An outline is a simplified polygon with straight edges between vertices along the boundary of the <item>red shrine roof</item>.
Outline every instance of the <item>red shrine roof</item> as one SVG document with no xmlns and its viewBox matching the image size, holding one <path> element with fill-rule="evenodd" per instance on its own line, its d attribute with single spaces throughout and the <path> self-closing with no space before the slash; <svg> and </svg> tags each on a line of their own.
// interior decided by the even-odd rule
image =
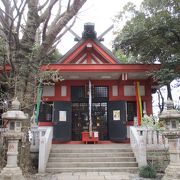
<svg viewBox="0 0 180 180">
<path fill-rule="evenodd" d="M 94 29 L 94 24 L 90 23 L 86 23 L 84 26 L 84 30 L 82 34 L 82 38 L 78 37 L 79 38 L 78 40 L 79 42 L 72 48 L 61 58 L 60 59 L 57 64 L 119 64 L 120 62 L 120 60 L 115 57 L 112 52 L 101 43 L 99 42 L 103 39 L 102 38 L 96 37 L 96 33 Z"/>
<path fill-rule="evenodd" d="M 104 46 L 96 36 L 96 32 L 94 30 L 94 24 L 84 24 L 84 31 L 82 34 L 82 38 L 78 38 L 78 43 L 72 48 L 61 58 L 60 58 L 56 64 L 43 65 L 41 68 L 42 71 L 49 71 L 47 70 L 59 71 L 64 78 L 65 79 L 104 79 L 120 79 L 124 73 L 128 74 L 128 79 L 147 79 L 148 77 L 146 74 L 147 71 L 158 70 L 160 69 L 160 65 L 155 64 L 151 65 L 147 64 L 122 64 L 120 60 L 115 57 L 111 51 Z"/>
<path fill-rule="evenodd" d="M 112 52 L 96 39 L 83 39 L 80 41 L 71 49 L 59 60 L 57 64 L 120 64 L 120 60 L 116 57 L 114 56 Z"/>
</svg>

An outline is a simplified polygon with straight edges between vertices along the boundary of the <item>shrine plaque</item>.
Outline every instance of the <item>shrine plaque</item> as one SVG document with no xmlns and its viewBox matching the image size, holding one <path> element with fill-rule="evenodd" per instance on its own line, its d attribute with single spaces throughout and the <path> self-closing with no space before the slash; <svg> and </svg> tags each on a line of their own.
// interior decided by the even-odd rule
<svg viewBox="0 0 180 180">
<path fill-rule="evenodd" d="M 66 111 L 59 111 L 59 121 L 66 121 L 66 117 L 67 113 Z"/>
<path fill-rule="evenodd" d="M 120 120 L 120 110 L 113 110 L 113 120 Z"/>
</svg>

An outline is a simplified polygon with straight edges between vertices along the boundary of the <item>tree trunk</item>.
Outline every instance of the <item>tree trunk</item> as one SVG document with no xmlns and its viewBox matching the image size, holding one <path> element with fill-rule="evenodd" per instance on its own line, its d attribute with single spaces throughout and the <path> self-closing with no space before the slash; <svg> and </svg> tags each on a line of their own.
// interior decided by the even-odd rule
<svg viewBox="0 0 180 180">
<path fill-rule="evenodd" d="M 3 8 L 0 8 L 0 36 L 2 33 L 3 43 L 4 47 L 8 47 L 3 49 L 4 57 L 4 68 L 8 63 L 11 67 L 11 71 L 6 75 L 6 70 L 0 77 L 1 81 L 6 84 L 6 90 L 5 92 L 9 93 L 10 100 L 14 97 L 18 97 L 19 101 L 20 101 L 23 108 L 26 112 L 33 109 L 34 103 L 34 98 L 36 95 L 36 87 L 37 85 L 35 81 L 38 79 L 39 73 L 39 67 L 44 63 L 46 59 L 49 55 L 48 52 L 54 49 L 54 43 L 59 42 L 59 38 L 63 36 L 65 31 L 63 29 L 73 17 L 75 17 L 80 9 L 84 4 L 88 0 L 67 0 L 67 7 L 64 11 L 51 12 L 54 7 L 59 3 L 59 8 L 62 8 L 61 0 L 49 0 L 44 2 L 39 0 L 29 0 L 25 1 L 21 0 L 18 1 L 14 0 L 3 0 L 1 4 Z M 42 41 L 36 42 L 36 37 L 38 30 L 42 31 Z"/>
<path fill-rule="evenodd" d="M 167 86 L 167 99 L 174 100 L 172 98 L 171 87 L 169 82 L 166 86 Z"/>
<path fill-rule="evenodd" d="M 160 110 L 160 114 L 164 109 L 164 98 L 162 94 L 160 89 L 157 91 L 158 95 L 158 106 Z"/>
</svg>

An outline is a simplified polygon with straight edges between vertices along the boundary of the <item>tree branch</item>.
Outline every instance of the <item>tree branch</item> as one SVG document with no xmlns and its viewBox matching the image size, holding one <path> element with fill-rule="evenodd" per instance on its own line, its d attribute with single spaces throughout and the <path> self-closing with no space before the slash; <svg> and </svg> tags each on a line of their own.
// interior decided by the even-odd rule
<svg viewBox="0 0 180 180">
<path fill-rule="evenodd" d="M 8 25 L 7 22 L 6 22 L 2 12 L 0 8 L 0 21 L 3 28 L 1 29 L 6 29 L 7 30 L 8 29 Z"/>
<path fill-rule="evenodd" d="M 44 56 L 49 50 L 49 49 L 55 41 L 56 38 L 59 33 L 72 18 L 77 14 L 79 10 L 84 4 L 87 0 L 74 0 L 74 1 L 71 6 L 70 5 L 69 11 L 64 12 L 64 14 L 54 27 L 53 29 L 49 29 L 46 36 L 46 40 L 42 42 L 38 56 L 38 58 L 42 59 L 43 58 L 42 55 Z"/>
<path fill-rule="evenodd" d="M 55 45 L 55 47 L 60 43 L 60 39 L 65 35 L 68 30 L 69 32 L 69 28 L 70 30 L 75 23 L 76 21 L 76 15 L 73 21 L 69 27 L 64 29 L 64 31 L 60 34 L 58 35 L 53 44 L 54 47 Z"/>
<path fill-rule="evenodd" d="M 9 17 L 11 20 L 13 19 L 11 15 L 13 14 L 10 15 L 10 9 L 11 5 L 9 0 L 2 0 L 3 6 L 4 4 L 5 11 L 4 11 L 1 9 L 4 13 L 5 15 L 5 20 L 9 26 Z M 10 17 L 11 17 L 12 18 L 10 18 Z"/>
<path fill-rule="evenodd" d="M 48 4 L 49 0 L 46 0 L 45 3 L 38 7 L 38 11 L 40 11 Z"/>
<path fill-rule="evenodd" d="M 31 49 L 35 41 L 36 33 L 36 31 L 39 26 L 39 17 L 37 9 L 37 1 L 33 0 L 28 0 L 27 2 L 29 10 L 28 11 L 27 21 L 26 26 L 24 30 L 24 33 L 21 40 L 20 45 L 21 43 L 21 48 L 28 51 L 31 51 Z"/>
<path fill-rule="evenodd" d="M 23 6 L 21 11 L 20 11 L 18 20 L 16 28 L 17 35 L 19 38 L 19 31 L 21 26 L 22 28 L 21 23 L 22 17 L 25 7 L 27 4 L 27 0 L 25 0 L 25 2 Z"/>
<path fill-rule="evenodd" d="M 164 109 L 164 98 L 160 89 L 157 90 L 158 98 L 158 106 L 160 110 L 160 114 Z M 161 99 L 161 100 L 160 101 L 160 99 Z M 160 102 L 161 102 L 161 103 L 160 104 Z"/>
<path fill-rule="evenodd" d="M 47 14 L 47 17 L 44 24 L 43 30 L 42 33 L 43 31 L 42 37 L 42 41 L 44 41 L 46 37 L 46 32 L 49 20 L 51 16 L 51 11 L 53 7 L 56 2 L 54 0 L 54 5 L 52 2 L 51 6 L 49 6 Z"/>
<path fill-rule="evenodd" d="M 51 0 L 49 4 L 49 5 L 44 12 L 40 17 L 40 21 L 39 19 L 40 23 L 41 23 L 45 21 L 49 14 L 49 13 L 54 5 L 58 0 Z"/>
<path fill-rule="evenodd" d="M 9 22 L 9 18 L 12 22 L 13 21 L 13 17 L 1 8 L 0 7 L 0 11 L 4 14 L 5 14 L 5 17 L 4 18 L 6 22 Z M 8 19 L 8 20 L 7 21 L 7 19 Z"/>
<path fill-rule="evenodd" d="M 55 17 L 50 26 L 49 29 L 53 28 L 61 17 L 62 17 L 64 13 L 61 14 L 61 0 L 59 0 L 59 5 L 58 10 Z"/>
<path fill-rule="evenodd" d="M 69 0 L 68 3 L 67 7 L 67 11 L 69 11 L 70 6 L 71 2 L 71 0 Z"/>
</svg>

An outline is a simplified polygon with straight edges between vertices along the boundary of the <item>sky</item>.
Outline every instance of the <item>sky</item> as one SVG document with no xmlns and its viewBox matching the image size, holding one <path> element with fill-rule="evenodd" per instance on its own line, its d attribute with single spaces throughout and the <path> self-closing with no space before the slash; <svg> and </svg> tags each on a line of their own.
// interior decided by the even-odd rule
<svg viewBox="0 0 180 180">
<path fill-rule="evenodd" d="M 128 2 L 133 2 L 138 8 L 143 0 L 87 0 L 87 1 L 83 7 L 80 11 L 78 15 L 78 17 L 75 24 L 72 28 L 73 31 L 80 36 L 81 36 L 84 27 L 84 23 L 91 22 L 91 23 L 95 23 L 95 31 L 97 32 L 97 36 L 98 36 L 102 33 L 109 27 L 113 24 L 113 18 L 122 10 L 124 5 Z M 60 44 L 59 44 L 58 48 L 61 54 L 65 54 L 68 50 L 70 50 L 72 46 L 76 43 L 78 43 L 74 41 L 74 37 L 71 33 L 67 32 L 63 37 Z M 111 50 L 112 46 L 113 34 L 113 29 L 107 33 L 104 37 L 104 42 L 102 42 L 105 46 Z M 179 100 L 180 94 L 180 87 L 178 88 L 174 88 L 172 89 L 172 93 L 175 104 L 179 104 L 180 106 L 180 98 Z M 157 116 L 158 113 L 157 102 L 157 94 L 153 94 L 153 100 L 154 112 Z M 167 96 L 166 91 L 162 91 L 165 98 L 165 101 Z M 122 27 L 124 23 L 123 21 L 119 26 Z"/>
<path fill-rule="evenodd" d="M 84 27 L 84 23 L 91 22 L 91 23 L 95 23 L 95 30 L 97 33 L 97 37 L 113 24 L 113 19 L 118 13 L 118 12 L 122 10 L 124 5 L 128 2 L 132 2 L 138 6 L 140 6 L 141 1 L 143 0 L 87 0 L 83 7 L 80 11 L 78 15 L 78 17 L 75 24 L 72 28 L 73 31 L 80 36 L 81 36 Z M 61 42 L 58 47 L 59 51 L 63 54 L 67 52 L 76 42 L 74 42 L 74 36 L 70 33 L 69 32 L 62 38 Z M 102 43 L 111 50 L 112 45 L 113 35 L 113 28 L 111 31 L 104 36 L 105 41 L 103 42 Z M 122 27 L 123 23 L 119 25 Z"/>
</svg>

